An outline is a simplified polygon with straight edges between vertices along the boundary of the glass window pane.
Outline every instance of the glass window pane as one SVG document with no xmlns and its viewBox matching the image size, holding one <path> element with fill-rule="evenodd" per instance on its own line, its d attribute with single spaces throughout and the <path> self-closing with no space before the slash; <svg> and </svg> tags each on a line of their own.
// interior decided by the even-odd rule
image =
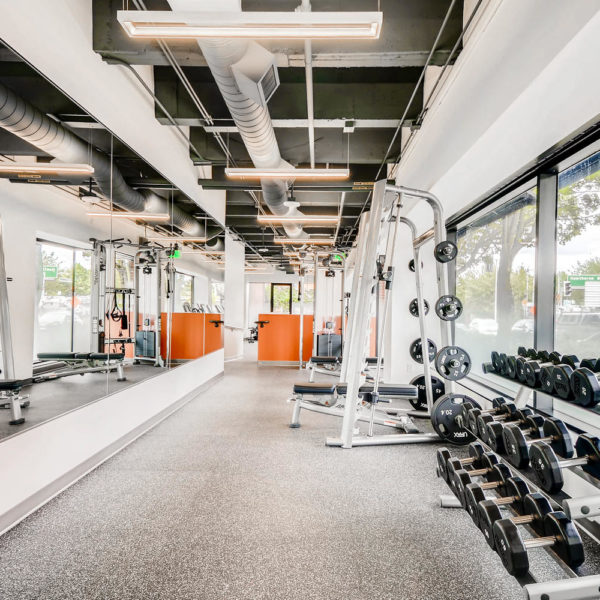
<svg viewBox="0 0 600 600">
<path fill-rule="evenodd" d="M 289 314 L 290 312 L 291 284 L 272 284 L 272 312 L 278 314 Z"/>
<path fill-rule="evenodd" d="M 560 173 L 558 181 L 557 234 L 557 267 L 555 321 L 555 349 L 564 354 L 574 353 L 580 358 L 597 357 L 600 338 L 600 151 Z"/>
<path fill-rule="evenodd" d="M 90 350 L 91 323 L 91 259 L 92 253 L 88 250 L 75 250 L 73 310 L 73 351 L 78 352 L 86 352 Z"/>
<path fill-rule="evenodd" d="M 491 350 L 514 353 L 520 345 L 532 347 L 534 342 L 534 301 L 536 230 L 536 189 L 534 188 L 505 203 L 458 231 L 458 245 L 459 251 L 456 263 L 456 283 L 457 295 L 463 303 L 464 309 L 463 315 L 455 322 L 456 343 L 468 351 L 472 360 L 474 373 L 481 373 L 482 362 L 489 362 Z"/>
<path fill-rule="evenodd" d="M 42 243 L 38 243 L 37 247 L 38 255 L 38 301 L 35 338 L 35 354 L 42 352 L 72 352 L 72 301 L 73 279 L 73 250 L 65 247 Z"/>
<path fill-rule="evenodd" d="M 181 273 L 175 273 L 175 287 L 174 310 L 176 312 L 190 312 L 193 304 L 193 276 Z"/>
</svg>

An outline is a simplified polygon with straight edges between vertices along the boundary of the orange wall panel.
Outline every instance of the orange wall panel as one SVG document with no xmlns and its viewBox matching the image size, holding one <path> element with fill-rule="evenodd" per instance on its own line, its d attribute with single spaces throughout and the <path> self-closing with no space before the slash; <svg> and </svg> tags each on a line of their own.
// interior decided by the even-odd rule
<svg viewBox="0 0 600 600">
<path fill-rule="evenodd" d="M 204 349 L 205 319 L 206 315 L 199 313 L 172 313 L 172 320 L 171 353 L 171 358 L 175 360 L 188 360 L 200 357 L 205 354 Z M 161 317 L 162 322 L 161 337 L 161 355 L 166 359 L 167 347 L 167 314 L 162 312 Z"/>
<path fill-rule="evenodd" d="M 258 361 L 276 361 L 299 362 L 300 315 L 278 314 L 260 314 L 257 319 L 270 322 L 258 330 Z M 312 315 L 305 315 L 303 327 L 303 361 L 309 360 L 312 354 L 312 333 L 313 319 Z"/>
<path fill-rule="evenodd" d="M 211 320 L 220 321 L 218 320 L 223 320 L 223 315 L 219 314 L 212 314 L 208 313 L 204 315 L 205 319 L 205 345 L 204 354 L 208 354 L 223 348 L 224 344 L 223 339 L 224 336 L 223 331 L 223 323 L 216 327 L 214 323 L 210 323 Z"/>
</svg>

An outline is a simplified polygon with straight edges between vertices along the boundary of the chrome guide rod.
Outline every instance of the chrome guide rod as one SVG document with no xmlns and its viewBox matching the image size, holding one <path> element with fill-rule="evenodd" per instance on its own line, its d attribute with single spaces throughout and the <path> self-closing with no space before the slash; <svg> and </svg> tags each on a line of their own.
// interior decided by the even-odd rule
<svg viewBox="0 0 600 600">
<path fill-rule="evenodd" d="M 303 346 L 304 324 L 304 270 L 302 266 L 300 270 L 299 289 L 299 302 L 300 306 L 299 311 L 299 316 L 300 320 L 299 327 L 299 370 L 303 370 Z"/>
<path fill-rule="evenodd" d="M 433 404 L 433 393 L 431 381 L 431 369 L 429 359 L 428 341 L 425 320 L 425 307 L 423 295 L 423 291 L 420 260 L 420 247 L 416 243 L 416 226 L 412 221 L 402 216 L 399 220 L 410 228 L 413 248 L 413 255 L 415 263 L 415 276 L 418 308 L 419 312 L 418 316 L 420 331 L 422 349 L 425 384 L 427 403 L 427 413 L 431 415 Z"/>
<path fill-rule="evenodd" d="M 386 188 L 386 180 L 382 179 L 375 183 L 370 215 L 368 231 L 365 242 L 365 250 L 361 269 L 353 275 L 358 278 L 358 291 L 353 318 L 352 335 L 347 346 L 348 350 L 347 377 L 347 397 L 342 425 L 341 438 L 342 447 L 351 448 L 353 444 L 353 435 L 356 417 L 356 410 L 359 399 L 358 394 L 365 351 L 365 345 L 369 329 L 370 311 L 366 309 L 370 306 L 373 284 L 376 279 L 376 262 L 380 229 Z"/>
<path fill-rule="evenodd" d="M 397 203 L 398 209 L 401 205 L 402 196 L 399 193 L 397 202 L 395 200 L 391 203 L 385 253 L 385 263 L 393 268 L 395 253 L 396 242 L 399 228 L 399 209 L 395 215 L 393 214 Z M 381 317 L 381 327 L 378 326 L 377 336 L 381 332 L 382 338 L 385 333 L 385 329 L 389 307 L 389 301 L 391 294 L 391 289 L 386 289 L 383 309 L 383 313 Z M 378 344 L 377 361 L 377 368 L 374 383 L 374 394 L 378 393 L 381 376 L 382 356 L 381 348 Z M 368 435 L 373 437 L 373 424 L 376 402 L 371 402 L 371 420 L 369 424 Z M 377 300 L 379 297 L 380 280 L 377 277 L 376 284 L 376 288 Z M 392 228 L 392 220 L 394 224 Z"/>
</svg>

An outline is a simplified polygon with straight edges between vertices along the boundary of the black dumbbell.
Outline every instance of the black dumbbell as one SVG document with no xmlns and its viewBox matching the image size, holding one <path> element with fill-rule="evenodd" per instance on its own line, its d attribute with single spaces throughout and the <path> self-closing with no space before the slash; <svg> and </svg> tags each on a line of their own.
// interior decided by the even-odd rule
<svg viewBox="0 0 600 600">
<path fill-rule="evenodd" d="M 531 493 L 528 490 L 521 496 L 515 509 L 519 516 L 508 518 L 516 525 L 521 525 L 528 524 L 536 533 L 543 534 L 543 520 L 546 514 L 552 513 L 552 508 L 547 498 L 542 494 L 538 492 Z M 484 500 L 478 504 L 477 509 L 479 526 L 483 533 L 489 546 L 495 550 L 495 542 L 493 530 L 494 523 L 503 518 L 498 505 L 491 500 Z M 525 484 L 520 487 L 525 490 Z"/>
<path fill-rule="evenodd" d="M 477 526 L 480 526 L 479 521 L 478 506 L 480 502 L 489 500 L 498 506 L 507 505 L 512 505 L 517 512 L 522 512 L 521 507 L 523 497 L 530 491 L 526 483 L 519 477 L 508 477 L 504 486 L 495 489 L 502 497 L 490 499 L 486 497 L 483 489 L 479 483 L 470 483 L 465 488 L 465 499 L 466 503 L 465 508 Z"/>
<path fill-rule="evenodd" d="M 540 487 L 549 493 L 556 493 L 560 491 L 564 484 L 562 469 L 575 466 L 581 466 L 583 470 L 595 478 L 600 479 L 600 441 L 598 437 L 580 434 L 575 445 L 576 457 L 564 460 L 560 460 L 551 446 L 544 442 L 536 442 L 532 444 L 529 453 L 530 463 L 540 483 Z"/>
<path fill-rule="evenodd" d="M 461 409 L 461 414 L 464 424 L 474 435 L 478 435 L 477 422 L 477 416 L 482 415 L 492 415 L 492 416 L 504 414 L 507 410 L 510 412 L 511 408 L 506 401 L 503 397 L 499 397 L 492 399 L 492 409 L 482 410 L 476 407 L 472 403 L 466 402 L 464 403 Z"/>
<path fill-rule="evenodd" d="M 518 356 L 516 359 L 516 378 L 521 382 L 525 384 L 526 382 L 525 366 L 528 362 L 535 361 L 543 363 L 550 360 L 550 354 L 546 351 L 538 351 L 535 357 L 525 356 Z"/>
<path fill-rule="evenodd" d="M 584 365 L 588 364 L 592 365 L 592 359 L 586 359 L 580 363 L 580 368 L 573 371 L 570 378 L 570 385 L 575 403 L 587 407 L 592 407 L 600 402 L 600 380 L 597 372 L 593 369 Z M 597 360 L 593 365 L 596 368 L 600 367 L 600 360 Z"/>
<path fill-rule="evenodd" d="M 469 458 L 457 459 L 459 458 L 453 458 L 450 452 L 447 448 L 439 448 L 436 453 L 438 466 L 437 471 L 438 476 L 443 478 L 449 484 L 448 469 L 448 462 L 452 460 L 458 461 L 455 465 L 461 465 L 457 468 L 461 468 L 467 465 L 470 465 L 476 468 L 480 465 L 480 459 L 485 453 L 485 448 L 480 442 L 473 442 L 468 446 L 469 454 Z"/>
<path fill-rule="evenodd" d="M 556 352 L 547 353 L 545 350 L 539 353 L 540 359 L 525 361 L 522 367 L 523 371 L 524 383 L 530 387 L 539 387 L 541 384 L 541 371 L 546 367 L 551 367 L 561 362 L 561 356 Z"/>
<path fill-rule="evenodd" d="M 534 360 L 538 358 L 538 354 L 535 349 L 531 349 L 527 350 L 523 347 L 519 347 L 517 355 L 513 355 L 507 356 L 506 361 L 506 376 L 512 379 L 518 379 L 518 370 L 517 361 L 518 359 L 529 360 Z"/>
<path fill-rule="evenodd" d="M 559 558 L 570 567 L 574 569 L 583 564 L 585 557 L 581 538 L 575 526 L 562 511 L 549 512 L 543 519 L 543 536 L 524 540 L 521 536 L 515 523 L 510 519 L 502 519 L 495 522 L 493 527 L 496 549 L 507 571 L 512 575 L 517 577 L 526 575 L 529 570 L 528 550 L 532 548 L 550 547 Z"/>
<path fill-rule="evenodd" d="M 512 424 L 507 424 L 503 429 L 503 439 L 507 460 L 514 466 L 519 469 L 527 467 L 530 461 L 529 448 L 534 442 L 547 442 L 557 455 L 567 459 L 573 457 L 574 451 L 572 440 L 567 428 L 562 420 L 552 418 L 542 419 L 542 428 L 539 427 L 539 421 L 531 417 L 532 427 L 529 431 L 523 430 Z M 526 439 L 526 433 L 530 434 L 531 439 Z"/>
<path fill-rule="evenodd" d="M 514 423 L 521 427 L 526 427 L 530 426 L 526 420 L 533 415 L 532 411 L 528 408 L 520 409 L 515 409 L 514 414 L 509 417 L 502 420 L 491 419 L 483 415 L 480 416 L 477 421 L 478 430 L 480 439 L 491 447 L 493 451 L 502 454 L 504 453 L 504 449 L 502 435 L 503 425 L 507 422 Z"/>
<path fill-rule="evenodd" d="M 490 489 L 491 490 L 499 490 L 500 495 L 504 495 L 505 482 L 512 474 L 508 466 L 502 463 L 496 462 L 495 464 L 491 461 L 492 467 L 485 469 L 486 473 L 482 473 L 483 469 L 479 469 L 471 471 L 464 470 L 459 470 L 455 472 L 453 490 L 463 508 L 466 508 L 466 486 L 473 482 L 473 477 L 478 476 L 483 477 L 487 480 L 479 484 L 482 490 Z M 498 459 L 493 454 L 489 453 L 497 461 Z"/>
<path fill-rule="evenodd" d="M 498 457 L 490 452 L 484 452 L 478 459 L 477 465 L 469 471 L 473 476 L 482 475 L 491 470 L 494 465 L 498 463 Z M 447 480 L 449 485 L 456 495 L 456 485 L 455 478 L 457 472 L 467 471 L 459 458 L 451 458 L 446 462 Z"/>
</svg>

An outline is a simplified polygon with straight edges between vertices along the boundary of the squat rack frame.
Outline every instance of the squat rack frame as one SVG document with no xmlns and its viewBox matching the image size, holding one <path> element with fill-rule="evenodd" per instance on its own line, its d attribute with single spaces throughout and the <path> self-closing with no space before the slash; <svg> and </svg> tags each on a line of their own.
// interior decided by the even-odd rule
<svg viewBox="0 0 600 600">
<path fill-rule="evenodd" d="M 365 309 L 371 305 L 373 284 L 377 279 L 376 259 L 384 217 L 386 192 L 390 192 L 399 196 L 397 219 L 407 225 L 411 231 L 418 299 L 421 340 L 424 358 L 424 370 L 426 374 L 431 371 L 428 361 L 428 344 L 425 325 L 425 315 L 420 264 L 420 248 L 431 240 L 437 245 L 446 241 L 443 208 L 438 198 L 429 192 L 403 186 L 388 184 L 385 179 L 375 182 L 370 213 L 362 219 L 368 219 L 366 234 L 358 247 L 351 299 L 347 349 L 344 354 L 348 359 L 342 367 L 342 375 L 347 380 L 348 388 L 340 437 L 327 439 L 326 444 L 333 447 L 351 448 L 355 446 L 366 446 L 428 442 L 439 441 L 439 435 L 431 433 L 367 436 L 355 435 L 357 409 L 359 401 L 358 391 L 361 384 L 361 363 L 364 358 L 366 340 L 369 330 L 369 311 Z M 433 228 L 416 238 L 416 228 L 410 220 L 400 216 L 403 195 L 423 200 L 431 207 L 433 214 Z M 436 262 L 436 276 L 439 296 L 448 295 L 447 263 Z M 451 322 L 443 321 L 440 325 L 442 346 L 448 346 L 452 337 Z M 430 416 L 433 404 L 431 378 L 425 375 L 428 412 L 418 416 Z M 395 256 L 386 256 L 386 263 L 393 268 Z M 450 381 L 449 392 L 454 394 L 454 382 Z M 378 384 L 378 373 L 375 390 Z M 380 367 L 381 356 L 378 361 Z"/>
</svg>

